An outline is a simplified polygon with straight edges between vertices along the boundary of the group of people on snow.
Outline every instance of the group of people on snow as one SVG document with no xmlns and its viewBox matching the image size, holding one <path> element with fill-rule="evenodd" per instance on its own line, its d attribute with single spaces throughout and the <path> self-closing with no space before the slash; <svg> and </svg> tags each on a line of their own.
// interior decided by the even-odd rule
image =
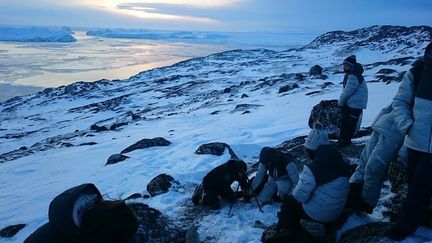
<svg viewBox="0 0 432 243">
<path fill-rule="evenodd" d="M 317 121 L 309 134 L 303 146 L 311 161 L 304 166 L 300 174 L 291 155 L 274 148 L 265 147 L 260 152 L 258 169 L 255 177 L 248 181 L 246 162 L 239 160 L 235 161 L 231 160 L 215 168 L 205 176 L 200 190 L 194 193 L 194 204 L 199 204 L 202 191 L 202 204 L 213 209 L 219 208 L 219 198 L 231 203 L 243 196 L 247 202 L 252 197 L 256 197 L 257 202 L 262 205 L 275 200 L 283 201 L 278 217 L 277 227 L 280 231 L 275 237 L 289 238 L 294 236 L 300 227 L 300 219 L 309 219 L 326 224 L 336 220 L 346 208 L 371 214 L 378 203 L 383 179 L 388 170 L 390 162 L 397 159 L 407 163 L 406 172 L 408 179 L 408 194 L 394 226 L 386 232 L 386 236 L 393 240 L 401 241 L 415 231 L 418 226 L 429 226 L 432 214 L 429 209 L 432 196 L 432 42 L 425 49 L 424 57 L 414 63 L 412 68 L 404 75 L 398 91 L 391 104 L 381 110 L 371 125 L 373 131 L 360 156 L 355 172 L 351 175 L 348 162 L 342 156 L 339 149 L 351 145 L 351 141 L 360 124 L 363 110 L 367 106 L 368 92 L 362 65 L 358 63 L 355 56 L 349 56 L 342 62 L 345 75 L 343 81 L 343 90 L 338 101 L 341 111 L 341 124 L 338 141 L 334 143 L 330 142 L 322 124 Z M 233 191 L 229 185 L 238 180 L 241 191 Z M 211 196 L 212 200 L 203 200 Z"/>
<path fill-rule="evenodd" d="M 204 177 L 201 185 L 196 188 L 191 200 L 195 205 L 202 204 L 212 209 L 221 208 L 221 200 L 231 203 L 243 197 L 247 201 L 254 197 L 259 205 L 267 204 L 274 200 L 282 201 L 277 224 L 279 231 L 275 237 L 293 238 L 300 227 L 300 219 L 308 219 L 326 224 L 336 220 L 347 206 L 357 212 L 371 213 L 378 203 L 382 182 L 391 161 L 395 159 L 402 148 L 407 150 L 407 161 L 408 193 L 399 216 L 394 227 L 387 232 L 387 236 L 394 240 L 401 240 L 415 231 L 418 225 L 429 226 L 431 215 L 429 210 L 432 194 L 432 42 L 425 49 L 424 59 L 416 62 L 403 78 L 398 91 L 390 105 L 381 110 L 372 124 L 373 131 L 361 155 L 355 172 L 351 176 L 349 166 L 338 149 L 350 145 L 368 100 L 368 89 L 364 78 L 362 65 L 358 63 L 355 56 L 350 56 L 344 60 L 343 67 L 345 74 L 343 81 L 343 90 L 338 101 L 341 111 L 341 123 L 339 139 L 336 143 L 330 142 L 322 124 L 315 123 L 304 144 L 304 148 L 311 161 L 299 173 L 293 157 L 289 154 L 275 148 L 265 147 L 260 152 L 258 169 L 255 177 L 249 180 L 247 170 L 247 164 L 241 160 L 231 160 L 213 169 Z M 49 207 L 49 222 L 39 228 L 28 237 L 24 242 L 130 242 L 138 228 L 137 216 L 122 200 L 116 201 L 104 200 L 96 187 L 92 184 L 84 184 L 65 191 L 52 200 Z M 237 180 L 240 190 L 234 191 L 230 186 Z"/>
</svg>

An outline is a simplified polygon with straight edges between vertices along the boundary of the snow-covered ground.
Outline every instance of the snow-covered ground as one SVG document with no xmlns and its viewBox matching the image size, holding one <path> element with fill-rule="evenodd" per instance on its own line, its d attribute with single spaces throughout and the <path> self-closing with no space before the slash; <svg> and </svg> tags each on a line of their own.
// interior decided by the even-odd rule
<svg viewBox="0 0 432 243">
<path fill-rule="evenodd" d="M 72 36 L 72 30 L 68 27 L 0 27 L 0 41 L 30 42 L 73 42 L 77 40 Z"/>
<path fill-rule="evenodd" d="M 227 150 L 223 156 L 201 155 L 193 153 L 201 144 L 212 142 L 224 142 L 230 145 L 239 157 L 250 165 L 256 162 L 261 148 L 265 146 L 275 146 L 286 140 L 308 133 L 309 129 L 307 124 L 311 108 L 322 100 L 337 99 L 341 91 L 342 73 L 333 73 L 340 68 L 341 60 L 349 54 L 357 54 L 359 63 L 367 64 L 385 62 L 375 66 L 370 64 L 366 69 L 365 76 L 367 81 L 375 80 L 375 75 L 381 68 L 391 68 L 399 72 L 406 71 L 411 66 L 386 62 L 391 59 L 401 57 L 397 50 L 385 51 L 364 47 L 349 53 L 334 55 L 344 44 L 278 52 L 264 50 L 227 52 L 190 60 L 171 66 L 141 73 L 127 80 L 92 84 L 76 84 L 71 92 L 63 87 L 0 104 L 0 228 L 10 225 L 24 223 L 28 225 L 11 239 L 0 239 L 3 242 L 21 242 L 33 231 L 47 221 L 47 211 L 50 201 L 62 191 L 85 182 L 93 182 L 107 198 L 124 198 L 137 192 L 146 194 L 146 185 L 153 178 L 161 173 L 167 173 L 181 183 L 181 189 L 148 199 L 136 199 L 159 210 L 173 219 L 179 218 L 188 205 L 195 185 L 201 182 L 203 176 L 213 168 L 227 161 L 229 157 Z M 265 205 L 261 214 L 253 200 L 249 204 L 235 203 L 230 216 L 228 204 L 196 222 L 201 240 L 215 242 L 259 242 L 263 230 L 251 227 L 255 220 L 260 220 L 267 225 L 275 224 L 280 204 Z M 363 126 L 368 126 L 380 109 L 389 104 L 397 90 L 399 83 L 369 82 L 369 105 L 363 115 Z M 155 147 L 126 153 L 130 158 L 118 164 L 104 166 L 109 156 L 144 138 L 164 137 L 173 143 L 167 147 Z M 304 81 L 295 80 L 289 73 L 307 73 L 315 63 L 323 66 L 328 79 L 322 80 L 307 76 Z M 91 124 L 109 125 L 120 121 L 129 121 L 128 125 L 117 130 L 98 133 L 88 130 Z M 4 154 L 24 146 L 32 153 L 20 155 L 13 159 Z M 278 94 L 280 86 L 296 83 L 301 87 L 285 93 Z M 250 108 L 248 113 L 234 109 L 240 104 L 261 105 Z M 427 43 L 423 42 L 411 49 L 410 54 L 416 55 Z M 136 121 L 130 121 L 128 111 L 146 118 Z M 386 220 L 378 211 L 371 216 L 373 220 Z M 326 88 L 320 88 L 325 81 L 335 83 Z M 89 142 L 96 142 L 91 146 L 77 146 Z M 322 91 L 316 94 L 305 95 L 313 91 Z M 72 147 L 62 146 L 68 142 Z M 366 55 L 375 57 L 366 60 Z"/>
</svg>

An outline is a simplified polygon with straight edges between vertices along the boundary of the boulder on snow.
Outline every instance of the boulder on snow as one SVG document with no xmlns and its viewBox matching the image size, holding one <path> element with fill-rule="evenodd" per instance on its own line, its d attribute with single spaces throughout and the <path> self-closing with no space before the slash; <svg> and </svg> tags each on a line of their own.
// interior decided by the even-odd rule
<svg viewBox="0 0 432 243">
<path fill-rule="evenodd" d="M 309 73 L 311 76 L 318 75 L 322 75 L 323 69 L 320 65 L 314 65 L 314 66 L 310 68 Z"/>
<path fill-rule="evenodd" d="M 14 236 L 22 229 L 27 225 L 25 224 L 18 224 L 16 225 L 11 225 L 4 228 L 0 230 L 0 237 L 5 238 L 10 238 Z"/>
<path fill-rule="evenodd" d="M 238 157 L 228 144 L 220 142 L 211 142 L 213 143 L 209 143 L 201 145 L 195 152 L 197 154 L 210 154 L 220 156 L 224 154 L 225 149 L 228 149 L 232 159 L 238 159 Z"/>
<path fill-rule="evenodd" d="M 107 161 L 106 165 L 115 164 L 119 162 L 123 161 L 129 158 L 129 157 L 122 154 L 114 154 L 110 156 Z"/>
<path fill-rule="evenodd" d="M 121 151 L 122 154 L 127 153 L 128 153 L 135 150 L 142 149 L 150 147 L 161 146 L 168 146 L 172 143 L 171 142 L 161 137 L 155 137 L 157 138 L 149 139 L 143 139 L 132 145 Z"/>
<path fill-rule="evenodd" d="M 166 193 L 174 184 L 178 186 L 180 183 L 174 180 L 175 179 L 171 176 L 166 174 L 160 174 L 154 178 L 148 183 L 147 188 L 148 193 L 153 197 L 162 194 Z"/>
<path fill-rule="evenodd" d="M 107 127 L 103 126 L 99 126 L 95 124 L 93 124 L 92 126 L 91 124 L 90 130 L 96 131 L 97 132 L 108 131 L 109 129 Z"/>
<path fill-rule="evenodd" d="M 308 123 L 309 127 L 312 129 L 314 123 L 318 122 L 322 123 L 325 130 L 329 132 L 334 132 L 338 130 L 340 126 L 341 109 L 338 105 L 338 100 L 322 100 L 320 103 L 314 106 L 311 112 Z"/>
<path fill-rule="evenodd" d="M 287 92 L 294 89 L 299 88 L 298 84 L 294 83 L 295 84 L 291 84 L 283 86 L 279 88 L 279 92 L 277 93 L 282 93 Z"/>
<path fill-rule="evenodd" d="M 185 242 L 186 231 L 176 227 L 174 223 L 156 209 L 152 208 L 145 204 L 139 203 L 132 203 L 128 204 L 135 213 L 138 219 L 139 227 L 134 237 L 131 241 L 131 243 L 152 242 L 162 243 L 165 242 L 172 242 L 176 243 Z"/>
</svg>

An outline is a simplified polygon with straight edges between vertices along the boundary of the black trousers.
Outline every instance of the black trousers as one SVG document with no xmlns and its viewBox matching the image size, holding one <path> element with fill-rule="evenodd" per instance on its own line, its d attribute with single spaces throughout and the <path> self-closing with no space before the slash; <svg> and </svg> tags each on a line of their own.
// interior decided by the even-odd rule
<svg viewBox="0 0 432 243">
<path fill-rule="evenodd" d="M 401 213 L 395 225 L 405 232 L 409 233 L 413 233 L 416 229 L 418 225 L 429 225 L 431 215 L 429 211 L 429 207 L 431 203 L 432 191 L 432 154 L 426 153 L 408 148 L 408 162 L 407 166 L 408 188 L 407 196 L 403 204 Z"/>
<path fill-rule="evenodd" d="M 359 118 L 362 112 L 362 109 L 358 109 L 349 107 L 345 105 L 342 109 L 341 117 L 340 138 L 342 140 L 347 141 L 351 141 L 351 140 L 354 135 L 357 125 Z"/>
<path fill-rule="evenodd" d="M 303 219 L 310 219 L 310 218 L 306 213 L 303 208 L 302 204 L 296 200 L 293 196 L 288 196 L 284 201 L 281 207 L 280 213 L 279 211 L 278 214 L 278 220 L 277 227 L 280 229 L 286 229 L 295 230 L 300 227 L 300 220 Z"/>
<path fill-rule="evenodd" d="M 220 202 L 219 197 L 223 198 L 222 199 L 232 203 L 238 199 L 239 199 L 239 193 L 235 192 L 229 187 L 223 187 L 225 188 L 221 188 L 215 189 L 217 188 L 212 188 L 208 189 L 204 188 L 203 202 L 203 205 L 207 206 L 212 209 L 218 209 L 220 206 Z"/>
</svg>

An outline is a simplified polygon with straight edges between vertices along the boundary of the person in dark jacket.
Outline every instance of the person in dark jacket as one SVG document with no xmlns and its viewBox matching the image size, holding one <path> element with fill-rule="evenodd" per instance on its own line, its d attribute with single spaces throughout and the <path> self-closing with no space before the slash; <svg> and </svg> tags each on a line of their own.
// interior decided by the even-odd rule
<svg viewBox="0 0 432 243">
<path fill-rule="evenodd" d="M 122 201 L 104 201 L 98 189 L 92 184 L 84 184 L 71 188 L 65 191 L 53 199 L 50 204 L 48 214 L 49 222 L 39 228 L 28 237 L 24 242 L 27 243 L 90 243 L 96 242 L 111 243 L 127 243 L 131 240 L 138 228 L 137 218 L 131 209 Z"/>
<path fill-rule="evenodd" d="M 298 184 L 294 188 L 292 195 L 285 200 L 278 215 L 279 220 L 277 226 L 281 234 L 275 236 L 277 237 L 281 235 L 286 238 L 293 237 L 296 231 L 300 226 L 300 219 L 311 219 L 318 222 L 324 223 L 336 220 L 342 212 L 348 196 L 349 188 L 349 167 L 338 150 L 334 145 L 320 145 L 316 151 L 311 164 L 305 165 L 300 177 Z"/>
<path fill-rule="evenodd" d="M 235 181 L 239 182 L 240 187 L 243 191 L 247 190 L 249 186 L 247 176 L 247 166 L 245 162 L 240 160 L 230 160 L 225 163 L 217 167 L 212 170 L 203 178 L 202 189 L 202 204 L 212 209 L 216 209 L 220 208 L 220 198 L 231 203 L 240 198 L 243 194 L 239 192 L 234 192 L 231 187 L 231 184 Z M 194 195 L 192 199 L 196 206 L 201 200 L 199 199 L 195 200 L 196 195 Z"/>
<path fill-rule="evenodd" d="M 343 90 L 338 101 L 338 105 L 342 107 L 340 137 L 336 145 L 340 147 L 346 146 L 351 144 L 351 140 L 354 135 L 362 114 L 362 110 L 366 109 L 368 98 L 368 91 L 366 83 L 362 74 L 364 70 L 361 64 L 357 63 L 355 55 L 353 55 L 345 59 L 343 63 L 343 67 L 345 74 L 343 81 Z"/>
<path fill-rule="evenodd" d="M 394 240 L 401 240 L 414 232 L 419 225 L 429 225 L 431 214 L 429 210 L 432 194 L 432 42 L 426 47 L 423 60 L 406 73 L 401 83 L 398 91 L 393 101 L 394 114 L 396 123 L 401 131 L 407 134 L 405 138 L 404 144 L 407 148 L 408 156 L 407 172 L 408 184 L 408 192 L 400 214 L 394 227 L 387 232 L 388 237 Z"/>
<path fill-rule="evenodd" d="M 260 151 L 259 164 L 256 176 L 252 181 L 250 190 L 251 194 L 258 194 L 257 199 L 262 204 L 268 203 L 276 196 L 282 199 L 291 195 L 292 190 L 297 183 L 299 178 L 299 174 L 293 158 L 289 155 L 274 148 L 265 147 Z"/>
</svg>

